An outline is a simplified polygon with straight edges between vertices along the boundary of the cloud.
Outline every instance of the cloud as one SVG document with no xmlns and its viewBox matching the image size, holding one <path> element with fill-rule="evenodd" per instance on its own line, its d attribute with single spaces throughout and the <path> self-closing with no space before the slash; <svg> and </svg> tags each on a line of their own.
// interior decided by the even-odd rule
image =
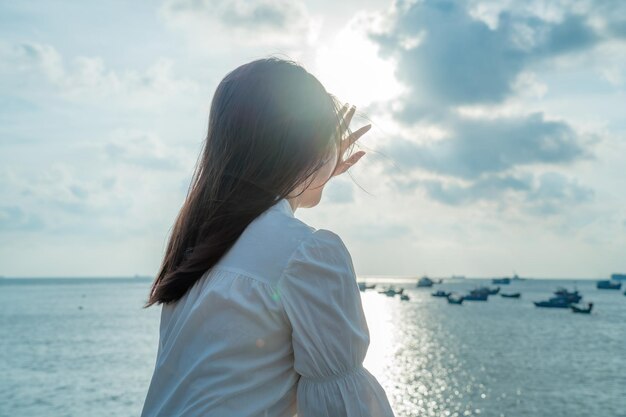
<svg viewBox="0 0 626 417">
<path fill-rule="evenodd" d="M 228 40 L 227 44 L 252 46 L 267 45 L 277 46 L 294 45 L 312 41 L 317 35 L 319 21 L 310 16 L 304 4 L 300 1 L 280 0 L 258 0 L 254 1 L 232 0 L 170 0 L 163 3 L 158 13 L 167 25 L 188 35 L 195 44 L 207 43 L 206 40 L 218 37 Z M 220 48 L 219 44 L 208 42 L 211 48 Z"/>
<path fill-rule="evenodd" d="M 560 213 L 565 208 L 588 202 L 594 200 L 595 192 L 591 188 L 580 185 L 576 179 L 569 179 L 563 175 L 553 172 L 548 172 L 543 174 L 539 178 L 539 183 L 526 197 L 526 201 L 531 205 L 531 210 L 541 215 L 551 215 Z"/>
<path fill-rule="evenodd" d="M 524 204 L 524 209 L 529 213 L 542 216 L 559 214 L 571 207 L 593 201 L 596 193 L 589 187 L 579 184 L 577 180 L 556 172 L 545 172 L 536 176 L 529 173 L 497 175 L 488 175 L 467 184 L 449 183 L 439 180 L 415 180 L 412 185 L 423 187 L 430 198 L 447 205 L 458 206 L 481 201 L 490 202 L 500 202 L 513 196 L 517 197 L 511 200 L 512 205 Z"/>
<path fill-rule="evenodd" d="M 532 112 L 523 113 L 524 106 L 510 106 L 514 98 L 541 99 L 550 87 L 537 78 L 537 71 L 564 64 L 564 60 L 594 53 L 609 45 L 615 48 L 610 15 L 589 3 L 560 5 L 529 2 L 448 1 L 444 0 L 399 1 L 385 14 L 386 24 L 369 31 L 369 37 L 380 46 L 380 55 L 397 63 L 396 76 L 407 89 L 389 108 L 390 114 L 404 127 L 430 125 L 446 133 L 435 139 L 403 134 L 381 146 L 382 150 L 410 170 L 410 174 L 392 175 L 392 185 L 405 192 L 423 189 L 431 199 L 452 206 L 490 201 L 506 205 L 523 201 L 523 207 L 531 214 L 540 215 L 556 213 L 565 206 L 594 199 L 594 191 L 574 179 L 548 171 L 595 159 L 593 148 L 600 135 L 584 132 L 568 120 L 552 116 L 535 105 Z M 614 68 L 601 74 L 615 84 L 621 83 L 621 72 Z M 411 177 L 412 172 L 419 172 L 420 178 Z M 516 201 L 504 198 L 515 195 Z"/>
<path fill-rule="evenodd" d="M 155 134 L 136 129 L 115 129 L 107 140 L 97 146 L 111 162 L 118 164 L 124 164 L 135 165 L 155 170 L 180 170 L 184 169 L 190 165 L 190 157 L 184 152 L 182 147 L 175 147 L 167 145 Z"/>
<path fill-rule="evenodd" d="M 21 207 L 12 205 L 0 206 L 0 231 L 20 231 L 18 232 L 35 231 L 40 230 L 44 224 L 40 217 L 34 214 L 25 212 Z"/>
<path fill-rule="evenodd" d="M 600 42 L 604 36 L 593 28 L 584 15 L 576 14 L 565 14 L 560 21 L 549 21 L 533 15 L 517 14 L 513 11 L 498 11 L 495 25 L 491 26 L 485 21 L 471 14 L 465 1 L 450 1 L 427 0 L 413 3 L 396 2 L 389 16 L 390 22 L 386 30 L 370 33 L 370 38 L 379 44 L 382 56 L 395 58 L 398 63 L 397 76 L 409 89 L 403 100 L 404 108 L 396 113 L 398 118 L 408 122 L 413 122 L 436 111 L 459 105 L 500 103 L 514 93 L 517 81 L 531 65 L 565 54 L 589 49 Z"/>
<path fill-rule="evenodd" d="M 40 230 L 49 235 L 85 236 L 97 235 L 99 239 L 116 239 L 137 234 L 153 234 L 170 221 L 170 215 L 187 193 L 183 183 L 189 184 L 191 161 L 186 161 L 187 155 L 183 149 L 166 145 L 154 134 L 133 129 L 115 129 L 107 139 L 99 142 L 88 141 L 66 146 L 65 155 L 78 157 L 60 159 L 52 156 L 48 164 L 40 164 L 35 167 L 8 166 L 0 171 L 0 187 L 3 191 L 3 202 L 0 206 L 0 229 L 10 233 L 22 230 Z"/>
<path fill-rule="evenodd" d="M 419 168 L 445 175 L 470 179 L 476 178 L 483 174 L 504 172 L 518 166 L 541 164 L 564 164 L 593 157 L 584 145 L 583 140 L 569 125 L 561 121 L 547 121 L 542 113 L 533 113 L 522 117 L 503 117 L 491 119 L 474 119 L 449 117 L 447 125 L 452 130 L 448 137 L 422 144 L 413 140 L 397 139 L 384 146 L 383 150 L 408 168 Z"/>
<path fill-rule="evenodd" d="M 105 100 L 110 106 L 115 99 L 117 104 L 130 107 L 153 107 L 163 104 L 175 96 L 194 92 L 199 88 L 194 81 L 176 77 L 173 70 L 174 64 L 172 60 L 160 57 L 154 64 L 142 71 L 130 70 L 119 72 L 106 68 L 102 58 L 81 56 L 74 58 L 69 64 L 53 46 L 26 41 L 13 44 L 0 43 L 0 72 L 6 79 L 6 89 L 16 89 L 18 94 L 22 94 L 24 89 L 40 95 L 42 88 L 52 88 L 54 96 L 75 101 L 100 103 Z"/>
<path fill-rule="evenodd" d="M 532 191 L 532 176 L 528 174 L 520 176 L 508 175 L 490 175 L 482 178 L 467 185 L 450 184 L 440 180 L 426 180 L 416 181 L 412 186 L 422 186 L 430 197 L 435 200 L 445 204 L 454 206 L 483 200 L 490 201 L 495 201 L 502 198 L 505 193 L 512 192 Z"/>
</svg>

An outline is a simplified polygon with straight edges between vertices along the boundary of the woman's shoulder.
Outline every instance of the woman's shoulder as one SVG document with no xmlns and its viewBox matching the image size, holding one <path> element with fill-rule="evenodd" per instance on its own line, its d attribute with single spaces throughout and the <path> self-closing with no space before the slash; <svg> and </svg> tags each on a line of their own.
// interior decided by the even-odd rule
<svg viewBox="0 0 626 417">
<path fill-rule="evenodd" d="M 316 236 L 325 236 L 325 232 L 319 233 L 323 229 L 318 229 L 293 216 L 288 215 L 277 210 L 270 210 L 253 221 L 244 231 L 235 243 L 218 262 L 218 266 L 245 271 L 253 276 L 266 277 L 269 283 L 273 281 L 271 277 L 279 276 L 291 256 L 304 241 Z"/>
<path fill-rule="evenodd" d="M 320 228 L 311 231 L 301 239 L 299 243 L 293 250 L 286 267 L 293 270 L 304 269 L 306 270 L 318 268 L 345 269 L 353 271 L 352 258 L 348 249 L 342 238 L 336 233 L 327 229 Z"/>
</svg>

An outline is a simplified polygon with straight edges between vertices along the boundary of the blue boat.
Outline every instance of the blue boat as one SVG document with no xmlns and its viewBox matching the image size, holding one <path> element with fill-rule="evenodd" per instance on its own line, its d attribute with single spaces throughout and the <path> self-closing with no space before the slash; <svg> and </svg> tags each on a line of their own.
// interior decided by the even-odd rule
<svg viewBox="0 0 626 417">
<path fill-rule="evenodd" d="M 434 281 L 428 277 L 426 276 L 424 276 L 417 282 L 416 287 L 432 287 L 434 283 Z"/>
<path fill-rule="evenodd" d="M 358 282 L 358 284 L 360 291 L 364 291 L 367 289 L 375 289 L 376 285 L 377 284 L 367 284 L 364 282 Z"/>
<path fill-rule="evenodd" d="M 536 307 L 553 308 L 568 308 L 574 303 L 566 298 L 562 297 L 553 297 L 546 301 L 533 302 Z"/>
<path fill-rule="evenodd" d="M 591 313 L 593 306 L 593 302 L 592 304 L 591 302 L 587 304 L 587 307 L 579 306 L 581 305 L 576 305 L 574 304 L 570 306 L 572 310 L 574 313 L 589 314 Z"/>
<path fill-rule="evenodd" d="M 488 294 L 490 295 L 494 295 L 499 293 L 500 289 L 500 287 L 499 286 L 494 289 L 488 289 Z"/>
<path fill-rule="evenodd" d="M 399 289 L 394 288 L 391 284 L 387 289 L 379 290 L 378 293 L 388 295 L 386 296 L 392 297 L 396 295 L 402 295 L 404 291 L 404 288 L 400 287 Z"/>
<path fill-rule="evenodd" d="M 470 291 L 470 293 L 464 296 L 463 297 L 464 300 L 471 301 L 486 301 L 488 300 L 489 292 L 483 291 L 479 289 L 480 290 L 474 290 Z"/>
<path fill-rule="evenodd" d="M 564 288 L 560 287 L 553 293 L 558 297 L 560 297 L 565 299 L 571 302 L 572 303 L 578 303 L 582 298 L 582 297 L 577 290 L 573 291 L 569 291 Z"/>
<path fill-rule="evenodd" d="M 621 290 L 622 283 L 620 282 L 608 280 L 601 280 L 603 281 L 598 281 L 596 285 L 597 289 L 617 290 Z"/>
<path fill-rule="evenodd" d="M 508 298 L 519 298 L 521 297 L 521 293 L 517 292 L 518 293 L 500 293 L 501 297 Z"/>
<path fill-rule="evenodd" d="M 451 304 L 461 305 L 463 303 L 464 299 L 464 297 L 457 294 L 450 293 L 447 298 L 448 303 Z"/>
<path fill-rule="evenodd" d="M 492 279 L 492 283 L 495 284 L 502 284 L 506 285 L 510 284 L 511 280 L 510 278 L 506 277 L 502 278 L 496 278 Z"/>
<path fill-rule="evenodd" d="M 434 297 L 447 297 L 451 294 L 449 292 L 441 291 L 443 290 L 439 290 L 430 294 Z"/>
</svg>

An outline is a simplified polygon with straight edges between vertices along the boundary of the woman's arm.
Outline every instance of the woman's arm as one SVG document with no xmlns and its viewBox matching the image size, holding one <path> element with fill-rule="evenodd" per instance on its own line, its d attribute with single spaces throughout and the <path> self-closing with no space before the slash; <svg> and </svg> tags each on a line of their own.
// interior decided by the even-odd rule
<svg viewBox="0 0 626 417">
<path fill-rule="evenodd" d="M 292 256 L 279 281 L 279 293 L 292 329 L 292 340 L 294 352 L 294 368 L 301 376 L 298 387 L 298 417 L 390 417 L 394 415 L 384 390 L 373 375 L 362 366 L 369 344 L 369 333 L 351 257 L 340 237 L 331 231 L 319 228 L 303 241 Z"/>
</svg>

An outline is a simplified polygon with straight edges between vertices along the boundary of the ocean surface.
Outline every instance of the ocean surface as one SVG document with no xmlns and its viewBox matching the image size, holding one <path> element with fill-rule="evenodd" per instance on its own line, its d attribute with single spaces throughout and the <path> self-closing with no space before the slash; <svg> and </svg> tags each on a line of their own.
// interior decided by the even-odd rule
<svg viewBox="0 0 626 417">
<path fill-rule="evenodd" d="M 503 292 L 522 292 L 520 300 L 491 296 L 487 302 L 466 302 L 459 306 L 429 295 L 435 289 L 465 291 L 488 282 L 470 279 L 451 281 L 424 289 L 415 288 L 415 280 L 392 279 L 378 280 L 368 276 L 367 283 L 400 284 L 412 299 L 405 301 L 370 290 L 361 293 L 372 340 L 364 365 L 381 381 L 398 417 L 419 416 L 599 416 L 626 416 L 626 285 L 620 291 L 596 290 L 594 281 L 576 280 L 524 280 L 501 286 Z M 0 279 L 0 417 L 122 417 L 139 416 L 154 366 L 158 337 L 160 307 L 142 309 L 151 281 L 143 278 L 77 279 L 5 279 Z M 531 301 L 548 299 L 557 286 L 576 287 L 595 306 L 591 315 L 574 314 L 569 309 L 537 309 Z"/>
</svg>

